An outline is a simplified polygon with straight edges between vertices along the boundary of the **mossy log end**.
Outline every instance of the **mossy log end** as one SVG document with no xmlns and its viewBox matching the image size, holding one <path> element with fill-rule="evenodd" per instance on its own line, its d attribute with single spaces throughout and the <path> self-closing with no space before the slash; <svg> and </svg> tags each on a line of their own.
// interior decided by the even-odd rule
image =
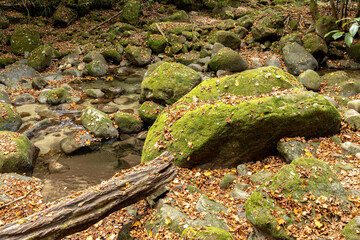
<svg viewBox="0 0 360 240">
<path fill-rule="evenodd" d="M 132 204 L 146 197 L 154 192 L 159 188 L 168 183 L 176 176 L 177 170 L 173 163 L 173 154 L 166 152 L 153 160 L 145 164 L 141 164 L 116 175 L 110 179 L 86 190 L 64 198 L 52 203 L 50 207 L 28 217 L 8 224 L 0 228 L 0 239 L 15 240 L 60 239 L 66 236 L 83 230 L 94 224 L 107 216 L 113 212 Z"/>
</svg>

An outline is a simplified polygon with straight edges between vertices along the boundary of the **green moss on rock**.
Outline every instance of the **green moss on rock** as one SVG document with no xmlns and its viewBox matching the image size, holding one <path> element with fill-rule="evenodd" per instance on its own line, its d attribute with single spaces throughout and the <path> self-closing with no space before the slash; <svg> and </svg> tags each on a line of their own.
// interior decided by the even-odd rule
<svg viewBox="0 0 360 240">
<path fill-rule="evenodd" d="M 167 41 L 166 40 L 162 35 L 158 34 L 153 34 L 149 36 L 148 40 L 148 44 L 151 50 L 155 53 L 160 53 L 164 52 L 165 49 L 167 45 Z"/>
<path fill-rule="evenodd" d="M 339 211 L 342 209 L 346 210 L 348 205 L 351 204 L 348 200 L 348 194 L 329 166 L 325 163 L 317 159 L 305 158 L 298 158 L 288 165 L 283 166 L 274 176 L 271 181 L 259 187 L 257 191 L 252 194 L 245 204 L 246 216 L 249 221 L 261 232 L 273 239 L 296 239 L 285 231 L 288 227 L 290 229 L 295 226 L 301 229 L 306 223 L 303 217 L 301 208 L 307 209 L 305 204 L 313 204 L 310 206 L 317 206 L 323 202 L 335 197 L 339 200 L 343 202 Z M 290 209 L 282 207 L 279 201 L 275 201 L 273 197 L 275 192 L 280 190 L 277 194 L 281 194 L 282 198 L 292 202 Z M 312 213 L 313 209 L 308 209 L 308 213 L 309 217 L 315 217 Z M 279 224 L 283 219 L 284 225 L 278 228 Z M 333 217 L 326 215 L 326 222 Z M 323 216 L 317 220 L 320 222 L 325 220 Z M 301 221 L 294 220 L 297 216 Z M 290 210 L 290 214 L 286 213 Z M 336 219 L 338 216 L 334 216 Z"/>
<path fill-rule="evenodd" d="M 36 48 L 41 45 L 40 36 L 39 32 L 34 29 L 36 28 L 27 25 L 23 25 L 16 28 L 10 40 L 12 52 L 18 55 L 22 55 L 26 52 L 30 52 Z"/>
<path fill-rule="evenodd" d="M 143 120 L 145 124 L 150 125 L 154 123 L 157 117 L 164 108 L 163 106 L 152 101 L 145 101 L 141 106 L 139 111 L 139 115 L 142 120 Z"/>
<path fill-rule="evenodd" d="M 17 131 L 21 125 L 22 124 L 22 120 L 20 115 L 12 105 L 6 103 L 0 102 L 0 131 Z"/>
<path fill-rule="evenodd" d="M 51 58 L 53 54 L 53 48 L 47 45 L 41 45 L 32 51 L 30 56 L 28 60 L 28 65 L 38 71 L 42 71 L 46 69 L 45 68 L 49 66 L 51 62 Z"/>
<path fill-rule="evenodd" d="M 188 227 L 182 232 L 181 237 L 182 239 L 186 239 L 191 240 L 189 239 L 196 240 L 204 239 L 209 240 L 233 240 L 231 234 L 223 229 L 214 227 Z"/>
<path fill-rule="evenodd" d="M 92 107 L 87 107 L 82 114 L 80 119 L 82 123 L 83 126 L 90 131 L 97 137 L 103 138 L 110 137 L 114 137 L 118 135 L 118 132 L 114 126 L 110 118 L 104 113 Z"/>
<path fill-rule="evenodd" d="M 156 102 L 161 103 L 172 104 L 182 97 L 198 84 L 199 84 L 201 80 L 201 76 L 199 73 L 192 69 L 179 63 L 170 63 L 166 62 L 162 64 L 151 73 L 150 76 L 143 80 L 141 87 L 141 95 L 140 97 L 142 101 L 150 100 Z"/>
<path fill-rule="evenodd" d="M 0 149 L 0 172 L 3 173 L 7 172 L 30 173 L 33 168 L 33 162 L 36 157 L 36 152 L 37 152 L 35 147 L 26 136 L 20 134 L 15 132 L 4 131 L 0 131 L 0 142 L 2 146 Z"/>
<path fill-rule="evenodd" d="M 50 104 L 55 105 L 60 104 L 65 102 L 67 97 L 69 96 L 69 92 L 66 89 L 62 88 L 55 88 L 53 89 L 47 93 L 47 102 Z"/>
<path fill-rule="evenodd" d="M 300 92 L 296 94 L 282 95 L 245 101 L 229 96 L 214 102 L 192 102 L 185 104 L 181 102 L 163 111 L 149 130 L 143 150 L 142 163 L 153 159 L 165 150 L 175 153 L 182 153 L 175 156 L 175 164 L 186 167 L 200 166 L 205 167 L 234 167 L 241 163 L 258 159 L 265 157 L 275 150 L 277 142 L 283 137 L 297 136 L 314 137 L 324 136 L 338 132 L 340 125 L 341 117 L 333 105 L 327 100 L 321 96 L 310 92 Z M 168 138 L 163 135 L 169 131 L 172 137 Z"/>
<path fill-rule="evenodd" d="M 115 123 L 118 127 L 120 132 L 127 133 L 135 133 L 140 132 L 143 127 L 143 123 L 142 122 L 139 118 L 140 117 L 136 116 L 126 113 L 118 112 L 119 113 L 115 113 L 114 116 Z"/>
<path fill-rule="evenodd" d="M 217 78 L 207 79 L 197 86 L 179 101 L 190 102 L 195 98 L 202 101 L 213 100 L 218 100 L 222 94 L 228 94 L 250 96 L 270 93 L 275 88 L 285 89 L 296 88 L 302 88 L 302 86 L 293 75 L 289 74 L 278 68 L 274 67 L 265 67 L 256 69 L 248 70 L 235 74 L 221 78 Z"/>
<path fill-rule="evenodd" d="M 125 5 L 122 10 L 122 12 L 120 15 L 120 21 L 134 25 L 138 22 L 140 12 L 141 8 L 140 2 L 137 0 L 129 0 Z"/>
</svg>

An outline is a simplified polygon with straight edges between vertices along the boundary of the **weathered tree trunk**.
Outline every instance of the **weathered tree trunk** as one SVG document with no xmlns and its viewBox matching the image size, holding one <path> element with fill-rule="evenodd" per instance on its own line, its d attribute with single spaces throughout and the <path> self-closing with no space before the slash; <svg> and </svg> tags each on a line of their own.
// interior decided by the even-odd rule
<svg viewBox="0 0 360 240">
<path fill-rule="evenodd" d="M 331 10 L 332 8 L 333 17 L 337 20 L 338 20 L 337 9 L 335 5 L 334 0 L 330 0 Z"/>
<path fill-rule="evenodd" d="M 48 240 L 60 239 L 73 233 L 81 231 L 87 228 L 115 211 L 132 204 L 144 198 L 152 193 L 160 187 L 168 183 L 175 177 L 177 172 L 176 168 L 172 162 L 173 158 L 172 154 L 165 152 L 154 160 L 127 170 L 122 175 L 121 173 L 106 181 L 83 192 L 78 193 L 62 199 L 50 207 L 28 217 L 15 222 L 10 223 L 0 228 L 0 239 L 13 240 L 35 239 Z"/>
</svg>

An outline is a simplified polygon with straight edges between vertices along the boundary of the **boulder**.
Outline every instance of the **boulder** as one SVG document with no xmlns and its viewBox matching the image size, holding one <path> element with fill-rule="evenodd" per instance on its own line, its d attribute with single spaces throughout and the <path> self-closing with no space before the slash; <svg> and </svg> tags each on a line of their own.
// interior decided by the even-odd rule
<svg viewBox="0 0 360 240">
<path fill-rule="evenodd" d="M 116 64 L 118 64 L 122 61 L 122 57 L 118 51 L 114 49 L 107 49 L 103 51 L 102 50 L 102 54 L 104 57 L 108 62 L 112 62 Z"/>
<path fill-rule="evenodd" d="M 104 63 L 104 62 L 97 60 L 93 60 L 93 61 L 85 65 L 88 74 L 91 76 L 96 77 L 101 77 L 106 75 L 108 68 L 107 64 Z"/>
<path fill-rule="evenodd" d="M 191 64 L 197 63 L 199 59 L 200 55 L 196 51 L 193 51 L 189 52 L 176 55 L 174 57 L 175 61 L 187 66 Z"/>
<path fill-rule="evenodd" d="M 51 90 L 47 93 L 47 102 L 52 105 L 56 105 L 58 104 L 65 103 L 67 99 L 68 96 L 69 98 L 69 93 L 66 89 L 62 88 L 55 88 Z"/>
<path fill-rule="evenodd" d="M 247 15 L 244 16 L 238 19 L 237 20 L 238 25 L 247 29 L 250 29 L 251 28 L 253 24 L 253 20 Z"/>
<path fill-rule="evenodd" d="M 157 121 L 152 125 L 146 138 L 142 156 L 142 162 L 151 160 L 165 151 L 177 153 L 174 160 L 175 164 L 184 167 L 200 167 L 204 168 L 229 167 L 235 167 L 240 163 L 262 159 L 276 149 L 277 142 L 283 137 L 293 137 L 297 136 L 314 137 L 332 135 L 339 131 L 341 117 L 333 105 L 327 100 L 318 94 L 296 90 L 291 91 L 287 90 L 293 94 L 284 94 L 244 101 L 241 97 L 225 95 L 214 102 L 194 101 L 187 104 L 180 102 L 164 110 L 158 117 Z"/>
<path fill-rule="evenodd" d="M 29 53 L 36 48 L 41 45 L 40 36 L 39 32 L 32 27 L 27 25 L 22 25 L 18 27 L 17 27 L 14 32 L 10 39 L 11 47 L 12 52 L 18 55 L 24 55 L 25 52 L 29 52 Z"/>
<path fill-rule="evenodd" d="M 117 112 L 119 113 L 115 113 L 114 116 L 115 123 L 118 127 L 119 131 L 123 133 L 136 133 L 141 131 L 143 127 L 143 124 L 141 120 L 138 116 L 127 113 Z"/>
<path fill-rule="evenodd" d="M 222 70 L 236 72 L 240 72 L 244 70 L 248 67 L 248 62 L 241 57 L 238 53 L 231 49 L 227 47 L 225 47 L 218 51 L 211 59 L 209 63 L 209 67 L 213 70 L 215 71 Z"/>
<path fill-rule="evenodd" d="M 28 104 L 34 104 L 36 101 L 35 97 L 33 96 L 28 93 L 23 93 L 25 94 L 22 94 L 16 97 L 14 101 L 14 105 L 17 106 Z"/>
<path fill-rule="evenodd" d="M 15 57 L 8 55 L 5 54 L 5 55 L 0 56 L 0 68 L 3 68 L 16 62 L 17 59 Z M 1 41 L 1 37 L 0 39 Z"/>
<path fill-rule="evenodd" d="M 256 23 L 251 27 L 251 32 L 256 42 L 257 41 L 261 42 L 270 41 L 275 41 L 280 39 L 281 38 L 284 26 L 284 22 L 282 17 L 277 15 L 272 15 L 270 16 L 266 16 L 262 18 Z"/>
<path fill-rule="evenodd" d="M 280 48 L 281 52 L 286 43 L 291 42 L 295 42 L 299 44 L 300 45 L 302 45 L 302 36 L 297 33 L 291 33 L 293 34 L 288 34 L 284 36 L 280 39 Z"/>
<path fill-rule="evenodd" d="M 220 30 L 216 32 L 215 37 L 216 42 L 223 44 L 226 47 L 228 47 L 235 50 L 235 49 L 239 49 L 241 43 L 241 39 L 238 35 L 233 32 Z"/>
<path fill-rule="evenodd" d="M 341 234 L 341 235 L 345 237 L 346 240 L 358 240 L 360 237 L 360 216 L 356 216 L 342 229 Z"/>
<path fill-rule="evenodd" d="M 17 131 L 20 127 L 22 123 L 22 120 L 20 115 L 15 108 L 10 104 L 0 102 L 0 117 L 1 115 L 0 122 L 0 131 Z"/>
<path fill-rule="evenodd" d="M 78 15 L 76 11 L 61 4 L 60 4 L 56 10 L 53 15 L 53 24 L 55 27 L 59 27 L 63 28 L 68 26 L 74 21 L 77 19 Z"/>
<path fill-rule="evenodd" d="M 201 82 L 201 75 L 197 72 L 190 68 L 179 63 L 169 63 L 167 62 L 162 64 L 151 73 L 149 77 L 145 78 L 141 84 L 141 93 L 140 100 L 143 101 L 149 100 L 160 103 L 171 104 L 175 102 L 187 93 L 193 88 Z"/>
<path fill-rule="evenodd" d="M 140 9 L 141 11 L 141 6 L 140 1 L 136 0 L 129 0 L 131 1 L 127 1 L 127 2 L 124 7 L 123 6 L 122 12 L 119 17 L 121 22 L 127 23 L 129 24 L 136 25 L 139 19 Z"/>
<path fill-rule="evenodd" d="M 325 163 L 317 159 L 307 158 L 298 158 L 290 164 L 284 166 L 274 175 L 272 179 L 261 186 L 250 197 L 245 203 L 246 218 L 255 228 L 269 238 L 274 239 L 295 239 L 301 236 L 301 232 L 305 229 L 310 228 L 319 228 L 326 222 L 336 221 L 345 214 L 351 204 L 348 199 L 348 194 L 329 166 Z M 330 204 L 332 209 L 331 214 L 326 214 L 326 209 Z M 322 212 L 317 219 L 313 213 L 315 212 Z M 336 197 L 339 204 L 331 204 Z"/>
<path fill-rule="evenodd" d="M 87 107 L 84 111 L 81 116 L 81 121 L 83 126 L 88 130 L 92 132 L 95 136 L 100 138 L 115 137 L 119 134 L 116 128 L 114 127 L 112 122 L 110 118 L 104 113 L 92 107 Z"/>
<path fill-rule="evenodd" d="M 10 103 L 12 102 L 8 94 L 4 91 L 0 91 L 0 103 L 12 104 Z"/>
<path fill-rule="evenodd" d="M 63 153 L 64 152 L 66 154 L 70 154 L 84 147 L 91 145 L 92 141 L 93 143 L 93 138 L 89 132 L 82 130 L 73 135 L 63 139 L 60 143 L 60 147 Z"/>
<path fill-rule="evenodd" d="M 165 49 L 167 45 L 167 41 L 162 35 L 158 34 L 151 34 L 148 39 L 148 44 L 151 50 L 156 54 L 164 52 Z"/>
<path fill-rule="evenodd" d="M 326 42 L 318 35 L 314 33 L 307 33 L 303 38 L 303 46 L 310 51 L 311 54 L 315 57 L 319 59 L 321 59 L 326 56 L 328 52 L 328 48 Z"/>
<path fill-rule="evenodd" d="M 160 112 L 165 108 L 162 105 L 155 103 L 151 101 L 145 101 L 141 106 L 139 110 L 139 115 L 143 122 L 148 125 L 152 125 L 155 121 Z"/>
<path fill-rule="evenodd" d="M 95 51 L 90 51 L 84 56 L 83 61 L 89 63 L 92 61 L 99 61 L 105 64 L 106 64 L 106 60 L 104 56 L 104 55 L 99 52 Z M 78 56 L 74 56 L 73 55 L 74 59 L 72 59 L 72 56 L 67 55 L 71 58 L 69 60 L 68 58 L 68 63 L 74 63 L 77 65 Z M 71 64 L 73 65 L 75 64 Z"/>
<path fill-rule="evenodd" d="M 35 77 L 36 73 L 36 71 L 32 68 L 28 66 L 24 65 L 12 65 L 10 66 L 0 73 L 0 83 L 5 85 L 9 88 L 13 88 L 20 87 L 23 78 L 31 78 Z"/>
<path fill-rule="evenodd" d="M 310 69 L 307 70 L 299 75 L 298 78 L 298 79 L 303 85 L 307 90 L 318 91 L 320 90 L 321 83 L 321 79 L 319 75 L 314 71 Z"/>
<path fill-rule="evenodd" d="M 126 56 L 128 60 L 132 63 L 137 66 L 144 66 L 150 63 L 151 59 L 151 50 L 147 48 L 134 46 L 128 45 L 125 49 Z"/>
<path fill-rule="evenodd" d="M 178 35 L 179 35 L 184 31 L 188 31 L 192 32 L 192 30 L 195 25 L 189 23 L 185 23 L 165 22 L 161 22 L 159 23 L 154 23 L 149 26 L 149 32 L 153 34 L 161 34 L 157 26 L 163 31 L 163 33 L 167 35 L 172 33 Z"/>
<path fill-rule="evenodd" d="M 180 10 L 182 11 L 179 11 L 175 13 L 164 19 L 164 22 L 189 22 L 189 15 L 185 12 L 187 11 Z"/>
<path fill-rule="evenodd" d="M 188 239 L 188 240 L 192 239 L 196 239 L 217 240 L 233 240 L 231 234 L 223 229 L 214 227 L 188 227 L 182 232 L 181 237 L 183 239 Z"/>
<path fill-rule="evenodd" d="M 181 99 L 182 102 L 191 102 L 194 100 L 209 101 L 219 100 L 221 95 L 229 95 L 227 94 L 242 96 L 240 95 L 249 96 L 271 93 L 273 88 L 288 89 L 296 87 L 301 88 L 301 85 L 294 76 L 275 67 L 264 67 L 262 68 L 254 69 L 243 71 L 243 72 L 220 78 L 215 78 L 207 79 L 201 83 Z"/>
<path fill-rule="evenodd" d="M 105 96 L 104 92 L 103 92 L 99 89 L 88 89 L 86 90 L 86 94 L 88 97 L 95 98 L 101 98 Z"/>
<path fill-rule="evenodd" d="M 357 43 L 354 43 L 348 48 L 347 49 L 348 54 L 353 58 L 355 62 L 360 63 L 360 42 L 355 42 Z"/>
<path fill-rule="evenodd" d="M 288 70 L 291 74 L 298 75 L 303 71 L 305 71 L 309 69 L 314 70 L 318 69 L 318 63 L 316 59 L 303 47 L 297 43 L 295 42 L 287 42 L 282 50 L 283 55 L 283 59 Z"/>
<path fill-rule="evenodd" d="M 24 173 L 31 173 L 37 156 L 38 150 L 30 141 L 26 136 L 20 134 L 15 132 L 5 131 L 0 131 L 0 146 L 1 144 L 0 153 L 0 172 L 3 173 L 11 172 Z"/>
<path fill-rule="evenodd" d="M 325 35 L 329 32 L 333 30 L 337 30 L 338 28 L 337 23 L 336 25 L 336 20 L 334 17 L 330 16 L 322 16 L 316 21 L 315 26 L 315 31 L 320 37 L 324 38 Z M 335 40 L 331 37 L 333 36 L 329 36 L 324 39 L 328 42 Z"/>
<path fill-rule="evenodd" d="M 51 60 L 53 53 L 53 48 L 47 45 L 41 45 L 32 51 L 28 60 L 28 65 L 38 71 L 42 71 L 49 66 L 50 66 Z"/>
</svg>

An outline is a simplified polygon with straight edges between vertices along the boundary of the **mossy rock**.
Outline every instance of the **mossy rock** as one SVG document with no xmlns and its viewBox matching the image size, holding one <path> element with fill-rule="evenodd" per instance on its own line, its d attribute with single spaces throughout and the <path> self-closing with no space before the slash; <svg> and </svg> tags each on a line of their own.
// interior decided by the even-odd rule
<svg viewBox="0 0 360 240">
<path fill-rule="evenodd" d="M 5 66 L 10 65 L 16 62 L 16 58 L 12 56 L 3 55 L 1 56 L 0 57 L 0 68 L 4 68 Z"/>
<path fill-rule="evenodd" d="M 148 44 L 151 50 L 155 53 L 160 53 L 164 52 L 165 49 L 167 45 L 167 41 L 162 35 L 158 34 L 151 34 L 148 39 Z"/>
<path fill-rule="evenodd" d="M 140 13 L 141 7 L 140 1 L 136 0 L 129 0 L 125 5 L 122 10 L 122 12 L 119 17 L 121 22 L 128 23 L 134 25 L 138 22 Z"/>
<path fill-rule="evenodd" d="M 87 107 L 82 114 L 80 119 L 81 119 L 82 124 L 86 129 L 90 131 L 97 137 L 102 138 L 115 137 L 119 134 L 118 133 L 117 129 L 114 127 L 112 122 L 110 118 L 104 113 L 92 107 Z"/>
<path fill-rule="evenodd" d="M 321 58 L 327 55 L 328 51 L 328 48 L 326 42 L 318 35 L 314 33 L 308 33 L 310 34 L 306 34 L 303 39 L 304 47 L 307 49 L 309 49 L 311 54 L 315 57 Z"/>
<path fill-rule="evenodd" d="M 5 29 L 9 27 L 10 23 L 8 19 L 4 16 L 0 16 L 0 29 Z"/>
<path fill-rule="evenodd" d="M 125 23 L 118 22 L 111 26 L 110 30 L 108 31 L 116 35 L 120 35 L 122 33 L 126 31 L 132 31 L 137 29 L 132 25 Z"/>
<path fill-rule="evenodd" d="M 36 48 L 41 45 L 40 36 L 39 32 L 33 27 L 27 25 L 23 25 L 16 28 L 10 40 L 12 52 L 18 55 L 22 55 L 26 52 L 30 52 Z"/>
<path fill-rule="evenodd" d="M 346 240 L 356 240 L 360 239 L 360 216 L 356 216 L 342 229 L 341 234 L 341 235 L 345 237 Z"/>
<path fill-rule="evenodd" d="M 360 63 L 360 42 L 355 42 L 357 43 L 354 43 L 348 48 L 347 49 L 348 54 L 353 58 L 355 62 Z"/>
<path fill-rule="evenodd" d="M 136 133 L 141 131 L 143 127 L 143 123 L 142 122 L 139 118 L 140 117 L 136 116 L 126 113 L 118 112 L 119 113 L 115 113 L 114 116 L 115 123 L 118 127 L 119 131 L 123 133 Z"/>
<path fill-rule="evenodd" d="M 66 89 L 62 88 L 55 88 L 53 89 L 47 93 L 47 102 L 50 104 L 55 105 L 60 104 L 66 102 L 66 98 L 69 96 L 69 92 Z"/>
<path fill-rule="evenodd" d="M 114 49 L 107 49 L 103 51 L 102 50 L 102 54 L 106 60 L 112 62 L 116 64 L 119 64 L 121 62 L 122 58 L 122 57 L 118 51 Z"/>
<path fill-rule="evenodd" d="M 290 164 L 284 166 L 275 174 L 271 180 L 258 188 L 245 203 L 246 218 L 251 223 L 261 232 L 265 235 L 273 239 L 296 239 L 292 236 L 288 235 L 286 229 L 291 229 L 294 225 L 298 228 L 303 228 L 306 222 L 302 214 L 304 209 L 311 204 L 314 206 L 320 201 L 324 202 L 332 198 L 336 198 L 344 203 L 340 204 L 340 209 L 348 210 L 348 206 L 352 204 L 348 201 L 348 194 L 329 166 L 325 163 L 317 159 L 307 158 L 298 158 Z M 281 189 L 279 193 L 285 199 L 292 202 L 290 209 L 282 207 L 272 196 L 273 191 L 278 191 Z M 310 212 L 308 217 L 314 217 L 313 221 L 316 220 L 320 225 L 324 221 L 331 221 L 332 217 L 328 215 L 326 218 L 315 219 L 315 215 L 312 214 L 313 209 L 306 209 Z M 283 226 L 278 228 L 279 224 Z"/>
<path fill-rule="evenodd" d="M 144 66 L 151 62 L 151 49 L 147 48 L 129 45 L 125 49 L 126 56 L 128 60 L 132 63 L 137 66 Z"/>
<path fill-rule="evenodd" d="M 154 23 L 149 26 L 149 32 L 155 34 L 161 34 L 156 25 L 157 24 L 162 31 L 167 35 L 172 33 L 178 35 L 179 35 L 184 31 L 192 31 L 194 25 L 189 23 L 181 23 L 165 22 L 161 22 L 159 23 Z"/>
<path fill-rule="evenodd" d="M 22 123 L 22 120 L 20 115 L 15 108 L 15 107 L 10 104 L 0 102 L 0 116 L 2 116 L 0 119 L 0 131 L 17 131 L 20 127 Z"/>
<path fill-rule="evenodd" d="M 266 16 L 260 19 L 257 23 L 252 26 L 251 31 L 256 42 L 257 41 L 261 42 L 270 41 L 275 41 L 281 38 L 283 31 L 284 26 L 284 22 L 282 17 L 277 15 L 272 15 L 270 16 Z"/>
<path fill-rule="evenodd" d="M 238 53 L 231 49 L 227 47 L 220 49 L 211 59 L 209 63 L 209 67 L 214 71 L 223 70 L 235 72 L 240 72 L 248 68 L 248 62 L 241 57 Z"/>
<path fill-rule="evenodd" d="M 207 79 L 192 90 L 179 101 L 186 102 L 191 102 L 195 98 L 204 101 L 210 100 L 211 101 L 218 100 L 222 94 L 244 95 L 245 96 L 259 95 L 272 92 L 273 88 L 287 89 L 294 88 L 301 88 L 302 86 L 293 75 L 289 74 L 278 68 L 274 67 L 265 67 L 261 68 L 243 71 L 243 72 L 220 78 Z"/>
<path fill-rule="evenodd" d="M 59 27 L 63 28 L 69 26 L 72 22 L 76 20 L 78 16 L 77 12 L 73 9 L 67 7 L 63 5 L 59 5 L 53 15 L 53 24 L 55 27 Z"/>
<path fill-rule="evenodd" d="M 141 93 L 140 100 L 143 101 L 150 100 L 155 102 L 168 104 L 172 104 L 186 94 L 193 88 L 200 83 L 201 79 L 201 75 L 199 73 L 192 69 L 179 63 L 166 63 L 168 62 L 162 64 L 151 73 L 150 76 L 143 80 L 141 84 Z"/>
<path fill-rule="evenodd" d="M 9 172 L 26 173 L 31 173 L 34 165 L 34 160 L 36 159 L 37 149 L 30 141 L 27 137 L 21 134 L 15 132 L 5 131 L 0 131 L 0 142 L 2 146 L 0 149 L 0 172 L 3 173 Z"/>
<path fill-rule="evenodd" d="M 142 162 L 149 161 L 160 155 L 165 150 L 176 154 L 174 164 L 184 167 L 192 167 L 199 166 L 204 168 L 213 167 L 235 167 L 241 163 L 262 159 L 275 150 L 277 142 L 283 137 L 292 137 L 296 136 L 313 137 L 332 135 L 339 131 L 341 116 L 333 105 L 327 100 L 318 94 L 293 90 L 294 94 L 267 97 L 246 101 L 236 100 L 235 95 L 231 101 L 225 96 L 214 102 L 202 102 L 196 101 L 186 104 L 180 101 L 162 112 L 150 129 L 143 149 Z M 164 136 L 167 132 L 171 132 L 171 137 Z"/>
<path fill-rule="evenodd" d="M 220 43 L 227 47 L 228 47 L 235 50 L 235 49 L 239 49 L 241 42 L 241 40 L 239 36 L 233 32 L 220 30 L 221 31 L 217 31 L 215 35 L 215 41 Z"/>
<path fill-rule="evenodd" d="M 140 118 L 144 121 L 145 124 L 150 125 L 154 123 L 157 117 L 164 108 L 165 107 L 152 101 L 145 101 L 141 106 L 139 110 L 139 114 Z"/>
<path fill-rule="evenodd" d="M 175 56 L 174 57 L 175 60 L 180 63 L 187 66 L 188 65 L 190 65 L 192 63 L 197 63 L 199 59 L 200 56 L 199 53 L 195 52 L 189 52 L 187 53 L 179 54 Z"/>
<path fill-rule="evenodd" d="M 300 45 L 302 45 L 302 39 L 301 35 L 300 35 L 297 33 L 291 33 L 293 34 L 289 34 L 284 36 L 280 39 L 280 49 L 281 51 L 283 47 L 284 47 L 286 43 L 291 42 L 295 42 L 299 44 Z"/>
<path fill-rule="evenodd" d="M 179 11 L 168 17 L 164 19 L 164 22 L 189 22 L 189 16 L 185 11 L 181 10 L 182 11 Z"/>
<path fill-rule="evenodd" d="M 338 28 L 337 23 L 336 25 L 336 20 L 334 17 L 330 16 L 321 16 L 315 23 L 315 31 L 320 37 L 324 38 L 325 35 L 329 32 L 333 30 L 337 30 Z M 334 40 L 331 35 L 325 38 L 326 41 L 329 42 Z"/>
<path fill-rule="evenodd" d="M 233 240 L 231 234 L 223 229 L 214 227 L 188 227 L 182 232 L 181 237 L 183 239 L 202 240 L 200 239 L 213 240 Z"/>
<path fill-rule="evenodd" d="M 42 71 L 46 69 L 46 67 L 50 66 L 51 60 L 53 53 L 53 48 L 47 45 L 41 45 L 32 51 L 30 56 L 28 60 L 28 65 L 38 71 Z"/>
<path fill-rule="evenodd" d="M 101 77 L 106 75 L 108 68 L 107 64 L 102 61 L 98 60 L 93 60 L 85 66 L 88 74 L 91 76 L 97 77 Z"/>
</svg>

